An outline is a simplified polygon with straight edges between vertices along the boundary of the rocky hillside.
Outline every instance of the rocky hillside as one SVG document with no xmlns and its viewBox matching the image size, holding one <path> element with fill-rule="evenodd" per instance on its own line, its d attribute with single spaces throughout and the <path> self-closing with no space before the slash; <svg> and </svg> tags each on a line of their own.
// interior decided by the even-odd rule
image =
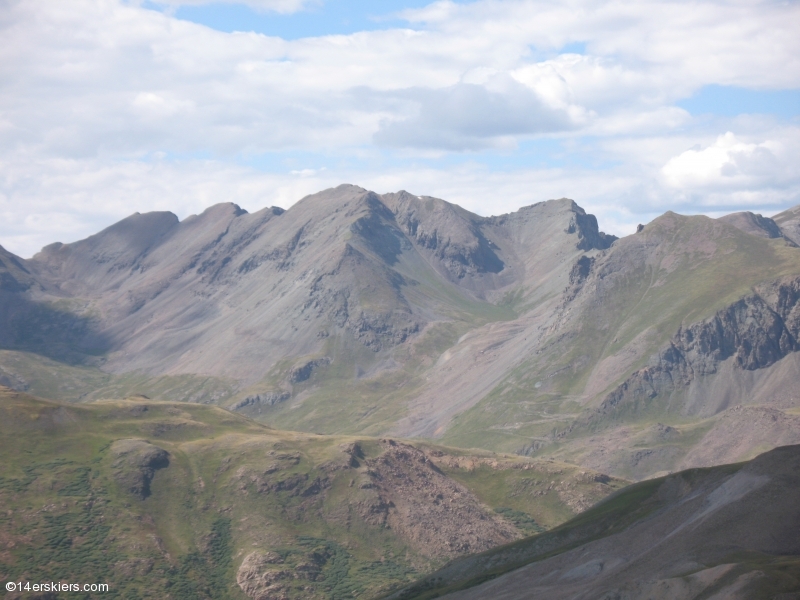
<svg viewBox="0 0 800 600">
<path fill-rule="evenodd" d="M 476 600 L 485 598 L 524 599 L 533 597 L 554 598 L 615 598 L 622 600 L 645 598 L 719 598 L 738 599 L 795 597 L 800 585 L 800 541 L 796 529 L 800 516 L 796 495 L 800 485 L 800 446 L 789 446 L 770 451 L 749 462 L 713 468 L 686 471 L 627 487 L 578 517 L 552 531 L 472 557 L 457 560 L 422 581 L 390 596 L 399 600 L 438 598 Z"/>
<path fill-rule="evenodd" d="M 580 258 L 575 264 L 559 305 L 539 331 L 544 331 L 536 349 L 506 372 L 503 379 L 473 407 L 453 418 L 442 437 L 451 444 L 474 444 L 531 454 L 546 453 L 635 479 L 688 466 L 717 463 L 704 460 L 744 460 L 769 447 L 775 428 L 754 431 L 725 456 L 719 456 L 722 430 L 714 431 L 718 424 L 745 417 L 738 407 L 771 411 L 782 424 L 779 437 L 785 444 L 800 441 L 795 414 L 800 402 L 794 383 L 798 380 L 797 325 L 800 252 L 789 240 L 746 233 L 724 221 L 668 213 L 600 254 Z M 503 354 L 503 344 L 498 343 L 491 355 Z"/>
<path fill-rule="evenodd" d="M 622 486 L 623 481 L 559 462 L 362 437 L 332 437 L 275 430 L 220 408 L 195 404 L 159 402 L 142 397 L 86 404 L 61 404 L 0 387 L 0 504 L 0 573 L 6 581 L 48 581 L 52 579 L 109 583 L 111 598 L 234 599 L 372 597 L 430 571 L 450 558 L 485 550 L 558 525 Z"/>
</svg>

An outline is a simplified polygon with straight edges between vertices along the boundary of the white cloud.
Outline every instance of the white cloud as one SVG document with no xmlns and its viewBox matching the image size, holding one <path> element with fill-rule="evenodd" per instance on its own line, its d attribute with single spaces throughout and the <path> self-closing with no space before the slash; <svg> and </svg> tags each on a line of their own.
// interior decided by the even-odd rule
<svg viewBox="0 0 800 600">
<path fill-rule="evenodd" d="M 346 181 L 383 191 L 407 188 L 421 194 L 439 195 L 485 215 L 552 197 L 571 196 L 613 223 L 618 232 L 662 209 L 779 206 L 800 201 L 800 182 L 794 168 L 800 158 L 798 127 L 774 121 L 698 120 L 674 104 L 706 84 L 735 85 L 758 89 L 800 88 L 800 3 L 708 0 L 690 4 L 678 1 L 538 0 L 482 0 L 466 4 L 440 2 L 403 14 L 415 27 L 292 40 L 249 33 L 224 33 L 119 0 L 9 0 L 0 14 L 0 243 L 27 254 L 50 240 L 84 235 L 135 210 L 170 209 L 184 216 L 214 202 L 233 200 L 252 210 L 269 203 L 290 204 L 306 193 Z M 566 156 L 551 161 L 515 155 L 515 149 L 541 137 L 554 140 Z M 506 152 L 513 167 L 484 162 L 435 162 L 444 156 L 490 148 Z M 301 0 L 253 0 L 246 3 L 261 10 L 296 11 L 312 5 Z M 333 157 L 325 170 L 292 157 L 306 153 Z M 240 165 L 267 154 L 273 173 Z M 586 55 L 560 52 L 575 41 L 586 45 Z"/>
<path fill-rule="evenodd" d="M 41 161 L 0 162 L 0 171 L 17 175 L 13 181 L 4 180 L 0 200 L 0 243 L 9 250 L 28 257 L 52 241 L 70 242 L 87 236 L 135 212 L 166 210 L 174 212 L 181 218 L 200 212 L 209 206 L 221 202 L 234 202 L 252 211 L 271 205 L 289 206 L 305 195 L 333 185 L 333 177 L 324 178 L 324 171 L 301 170 L 295 173 L 265 174 L 254 169 L 212 160 L 197 160 L 177 162 L 107 161 L 96 159 L 49 159 Z"/>
<path fill-rule="evenodd" d="M 789 165 L 785 153 L 786 148 L 779 142 L 769 140 L 759 143 L 746 143 L 737 139 L 735 135 L 730 131 L 718 137 L 714 144 L 703 148 L 693 148 L 685 151 L 669 160 L 661 170 L 667 184 L 672 187 L 682 189 L 712 187 L 737 188 L 765 185 L 765 183 L 782 184 L 787 177 L 791 178 L 792 165 L 796 165 L 800 156 L 791 156 Z"/>
<path fill-rule="evenodd" d="M 570 185 L 563 184 L 567 173 L 559 169 L 520 169 L 499 174 L 475 162 L 448 168 L 389 167 L 376 172 L 362 168 L 342 169 L 299 169 L 284 173 L 264 173 L 252 168 L 231 165 L 215 160 L 148 163 L 140 161 L 110 162 L 94 159 L 68 160 L 51 159 L 37 163 L 0 164 L 0 169 L 17 173 L 20 177 L 11 185 L 6 181 L 5 198 L 0 197 L 1 206 L 13 207 L 25 202 L 25 211 L 10 210 L 0 213 L 0 244 L 21 256 L 31 256 L 43 246 L 54 241 L 70 242 L 88 236 L 136 211 L 169 210 L 184 218 L 219 202 L 234 202 L 252 212 L 273 204 L 287 208 L 305 195 L 346 182 L 353 183 L 381 193 L 406 189 L 414 193 L 441 197 L 483 215 L 502 214 L 539 201 L 566 196 L 578 198 L 581 205 L 597 213 L 605 230 L 630 233 L 635 224 L 614 201 L 635 183 L 632 178 L 621 173 L 610 175 L 588 171 L 569 174 Z"/>
<path fill-rule="evenodd" d="M 0 100 L 3 115 L 14 127 L 9 141 L 64 155 L 84 155 L 99 150 L 136 154 L 158 148 L 172 151 L 253 152 L 369 144 L 374 134 L 381 143 L 454 149 L 492 146 L 497 136 L 524 136 L 582 126 L 604 135 L 629 132 L 628 124 L 659 114 L 653 121 L 665 132 L 682 124 L 684 114 L 669 103 L 707 83 L 800 86 L 800 41 L 788 36 L 800 13 L 797 6 L 761 2 L 750 7 L 706 3 L 687 11 L 684 4 L 672 2 L 619 3 L 479 2 L 463 6 L 445 2 L 407 15 L 427 22 L 427 31 L 389 30 L 289 41 L 252 34 L 226 34 L 154 12 L 109 1 L 74 0 L 67 9 L 62 3 L 12 2 L 5 22 L 2 73 L 12 93 Z M 582 38 L 597 55 L 568 54 L 532 61 L 529 48 L 553 48 Z M 768 28 L 774 42 L 763 48 L 757 30 Z M 528 97 L 509 81 L 517 80 L 533 92 Z M 382 98 L 356 91 L 389 92 Z M 390 124 L 406 121 L 403 134 Z M 416 117 L 408 113 L 410 104 L 419 108 Z"/>
<path fill-rule="evenodd" d="M 413 117 L 382 121 L 373 138 L 379 146 L 447 149 L 456 151 L 506 145 L 510 136 L 553 132 L 573 129 L 586 117 L 580 107 L 561 106 L 551 107 L 537 94 L 509 78 L 500 85 L 494 79 L 487 82 L 491 86 L 465 83 L 434 90 L 416 88 L 397 95 L 418 104 L 419 108 Z"/>
</svg>

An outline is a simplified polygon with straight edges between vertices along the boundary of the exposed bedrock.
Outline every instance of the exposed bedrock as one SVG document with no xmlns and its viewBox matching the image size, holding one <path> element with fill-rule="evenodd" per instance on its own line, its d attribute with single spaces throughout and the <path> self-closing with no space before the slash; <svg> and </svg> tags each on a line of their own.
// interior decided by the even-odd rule
<svg viewBox="0 0 800 600">
<path fill-rule="evenodd" d="M 573 215 L 567 228 L 566 233 L 577 233 L 579 241 L 576 247 L 581 250 L 588 251 L 594 249 L 607 249 L 618 239 L 617 237 L 600 231 L 596 217 L 592 214 L 588 214 L 581 208 L 573 202 Z"/>
<path fill-rule="evenodd" d="M 800 277 L 792 277 L 757 287 L 752 294 L 717 312 L 713 317 L 679 330 L 666 348 L 651 358 L 648 365 L 634 373 L 604 399 L 597 411 L 600 415 L 634 412 L 646 409 L 651 400 L 688 386 L 697 378 L 715 374 L 723 361 L 732 359 L 735 368 L 743 370 L 755 370 L 769 367 L 787 355 L 800 349 Z"/>
<path fill-rule="evenodd" d="M 384 195 L 384 201 L 392 208 L 396 222 L 402 231 L 419 246 L 428 251 L 439 260 L 452 278 L 461 279 L 468 275 L 475 275 L 481 273 L 498 273 L 505 268 L 504 262 L 497 254 L 498 247 L 487 239 L 479 227 L 483 219 L 445 201 L 426 197 L 422 198 L 403 192 Z"/>
<path fill-rule="evenodd" d="M 115 480 L 123 490 L 141 499 L 147 498 L 151 493 L 150 485 L 158 469 L 166 468 L 169 464 L 169 455 L 167 451 L 144 440 L 138 439 L 123 439 L 112 443 L 111 450 L 114 460 L 112 466 Z"/>
</svg>

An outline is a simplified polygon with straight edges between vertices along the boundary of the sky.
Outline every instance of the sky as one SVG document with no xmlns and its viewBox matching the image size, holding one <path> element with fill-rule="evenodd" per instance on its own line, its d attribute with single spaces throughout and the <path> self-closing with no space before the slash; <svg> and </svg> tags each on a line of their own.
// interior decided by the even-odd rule
<svg viewBox="0 0 800 600">
<path fill-rule="evenodd" d="M 665 211 L 716 216 L 745 209 L 769 216 L 800 203 L 800 8 L 799 0 L 666 1 L 656 0 L 479 0 L 475 1 L 225 0 L 0 0 L 0 246 L 28 258 L 48 243 L 81 239 L 135 212 L 170 210 L 182 219 L 219 202 L 234 202 L 251 212 L 272 204 L 286 208 L 307 194 L 348 182 L 381 193 L 401 190 L 442 198 L 482 215 L 502 214 L 546 199 L 568 197 L 598 217 L 602 230 L 625 236 Z"/>
</svg>

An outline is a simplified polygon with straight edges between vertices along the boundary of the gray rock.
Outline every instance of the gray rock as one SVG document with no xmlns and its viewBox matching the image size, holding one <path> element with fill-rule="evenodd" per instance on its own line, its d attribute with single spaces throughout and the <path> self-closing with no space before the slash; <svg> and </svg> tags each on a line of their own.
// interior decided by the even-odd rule
<svg viewBox="0 0 800 600">
<path fill-rule="evenodd" d="M 604 399 L 597 413 L 606 415 L 613 411 L 645 409 L 650 400 L 680 388 L 685 388 L 696 378 L 715 374 L 720 363 L 732 357 L 737 368 L 748 370 L 767 368 L 789 354 L 800 351 L 800 277 L 788 278 L 760 287 L 756 292 L 719 311 L 711 318 L 679 330 L 666 348 L 650 359 L 648 365 L 634 373 Z"/>
<path fill-rule="evenodd" d="M 245 408 L 260 406 L 272 406 L 285 401 L 291 397 L 291 393 L 284 391 L 278 392 L 266 392 L 249 395 L 242 400 L 230 406 L 230 410 L 235 411 L 240 411 Z"/>
<path fill-rule="evenodd" d="M 167 451 L 144 440 L 138 439 L 123 439 L 112 443 L 111 452 L 113 459 L 112 468 L 115 480 L 123 490 L 141 499 L 147 498 L 151 493 L 150 485 L 157 470 L 169 467 L 169 455 Z"/>
</svg>

